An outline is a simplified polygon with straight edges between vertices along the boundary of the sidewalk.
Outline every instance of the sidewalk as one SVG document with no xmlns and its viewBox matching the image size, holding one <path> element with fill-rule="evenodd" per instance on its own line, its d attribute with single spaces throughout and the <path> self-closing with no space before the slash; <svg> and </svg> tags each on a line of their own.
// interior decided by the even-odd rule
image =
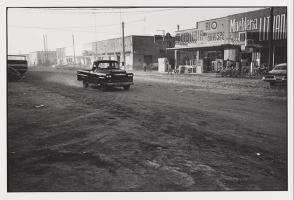
<svg viewBox="0 0 294 200">
<path fill-rule="evenodd" d="M 212 77 L 216 77 L 216 74 L 218 73 L 206 73 L 198 74 L 194 73 L 184 74 L 179 74 L 171 73 L 173 74 L 168 74 L 168 72 L 164 72 L 152 71 L 145 71 L 147 72 L 141 71 L 131 71 L 135 74 L 142 75 L 158 75 L 162 76 L 167 75 L 172 76 L 170 75 L 177 76 L 197 76 Z"/>
<path fill-rule="evenodd" d="M 216 77 L 216 73 L 192 74 L 175 74 L 169 75 L 166 73 L 162 73 L 154 71 L 149 71 L 145 72 L 141 71 L 133 71 L 135 81 L 153 82 L 160 83 L 171 84 L 176 87 L 181 86 L 179 87 L 185 86 L 185 90 L 199 90 L 201 89 L 213 92 L 225 94 L 240 94 L 252 96 L 268 97 L 272 97 L 287 98 L 287 88 L 270 88 L 269 84 L 259 79 L 236 78 L 222 77 Z"/>
</svg>

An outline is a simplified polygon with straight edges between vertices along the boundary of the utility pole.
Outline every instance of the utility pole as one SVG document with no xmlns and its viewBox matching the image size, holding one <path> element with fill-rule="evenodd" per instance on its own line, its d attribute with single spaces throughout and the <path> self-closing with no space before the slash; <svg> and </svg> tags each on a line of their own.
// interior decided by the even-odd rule
<svg viewBox="0 0 294 200">
<path fill-rule="evenodd" d="M 47 37 L 47 33 L 45 36 L 46 50 L 46 64 L 48 61 L 48 48 Z"/>
<path fill-rule="evenodd" d="M 124 22 L 122 22 L 122 47 L 123 61 L 123 66 L 125 69 L 125 46 L 124 31 Z"/>
<path fill-rule="evenodd" d="M 95 41 L 94 46 L 95 44 L 95 56 L 97 60 L 98 58 L 97 49 L 98 47 L 97 34 L 96 19 L 96 13 L 94 13 L 94 19 L 95 33 L 95 38 L 94 36 Z"/>
<path fill-rule="evenodd" d="M 76 63 L 75 50 L 74 36 L 73 34 L 72 37 L 73 42 L 73 46 L 74 60 L 75 65 Z"/>
<path fill-rule="evenodd" d="M 165 40 L 165 30 L 155 30 L 157 31 L 161 31 L 162 33 L 162 50 L 164 50 L 165 54 L 164 56 L 166 57 L 167 56 L 166 53 L 167 55 L 166 49 L 164 44 Z"/>
<path fill-rule="evenodd" d="M 144 36 L 145 34 L 146 26 L 145 28 L 146 24 L 146 18 L 144 16 L 144 23 L 143 32 Z"/>
<path fill-rule="evenodd" d="M 41 57 L 45 58 L 41 60 L 44 60 L 42 61 L 43 63 L 41 64 L 44 64 L 46 60 L 46 48 L 45 35 L 43 35 L 44 51 L 44 55 Z"/>
<path fill-rule="evenodd" d="M 272 46 L 273 40 L 273 19 L 274 21 L 273 16 L 273 7 L 270 7 L 270 12 L 269 29 L 269 33 L 268 46 L 269 48 L 268 55 L 269 53 L 268 58 L 268 66 L 269 66 L 268 70 L 272 70 L 273 66 L 273 44 Z"/>
</svg>

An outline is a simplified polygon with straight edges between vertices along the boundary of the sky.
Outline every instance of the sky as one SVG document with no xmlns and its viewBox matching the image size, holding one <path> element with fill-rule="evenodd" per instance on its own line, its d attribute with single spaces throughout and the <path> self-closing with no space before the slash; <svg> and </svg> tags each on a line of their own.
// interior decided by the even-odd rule
<svg viewBox="0 0 294 200">
<path fill-rule="evenodd" d="M 43 50 L 43 35 L 47 35 L 48 50 L 56 50 L 56 48 L 69 47 L 73 45 L 73 35 L 75 44 L 78 48 L 86 43 L 108 39 L 121 37 L 121 22 L 124 21 L 125 25 L 125 35 L 150 35 L 159 34 L 170 32 L 173 36 L 179 24 L 181 30 L 194 28 L 197 21 L 199 21 L 216 18 L 238 13 L 260 9 L 262 8 L 251 8 L 247 7 L 237 8 L 164 8 L 98 8 L 8 8 L 7 19 L 8 54 L 22 54 Z"/>
</svg>

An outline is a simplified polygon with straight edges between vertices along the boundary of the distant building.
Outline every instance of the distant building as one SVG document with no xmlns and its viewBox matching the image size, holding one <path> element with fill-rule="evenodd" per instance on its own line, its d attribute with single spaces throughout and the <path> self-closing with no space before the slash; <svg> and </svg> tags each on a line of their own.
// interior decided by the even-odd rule
<svg viewBox="0 0 294 200">
<path fill-rule="evenodd" d="M 27 55 L 27 59 L 29 67 L 30 66 L 34 66 L 51 65 L 56 64 L 57 59 L 56 56 L 56 51 L 35 51 L 37 52 L 32 52 Z"/>
<path fill-rule="evenodd" d="M 69 47 L 57 48 L 56 51 L 57 61 L 57 65 L 76 65 L 87 66 L 87 67 L 91 65 L 91 56 L 87 55 L 83 55 L 81 51 L 81 48 L 77 46 L 77 48 L 74 53 L 73 48 L 74 47 Z"/>
<path fill-rule="evenodd" d="M 173 54 L 168 53 L 166 50 L 167 47 L 174 47 L 174 38 L 167 34 L 165 37 L 161 36 L 147 36 L 133 35 L 125 37 L 125 65 L 127 69 L 132 70 L 143 70 L 143 65 L 151 65 L 158 62 L 158 58 L 163 57 L 169 57 L 173 58 Z M 97 59 L 110 59 L 119 61 L 122 65 L 123 59 L 122 38 L 115 38 L 106 40 L 94 42 L 86 45 L 89 47 L 83 50 L 89 54 L 92 58 Z"/>
</svg>

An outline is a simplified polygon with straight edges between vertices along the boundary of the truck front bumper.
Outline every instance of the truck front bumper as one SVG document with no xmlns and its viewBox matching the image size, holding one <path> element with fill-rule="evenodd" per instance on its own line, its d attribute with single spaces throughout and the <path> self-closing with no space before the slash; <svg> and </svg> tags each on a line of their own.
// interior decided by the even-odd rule
<svg viewBox="0 0 294 200">
<path fill-rule="evenodd" d="M 132 85 L 135 83 L 131 82 L 108 82 L 103 85 L 110 86 L 123 86 Z"/>
</svg>

